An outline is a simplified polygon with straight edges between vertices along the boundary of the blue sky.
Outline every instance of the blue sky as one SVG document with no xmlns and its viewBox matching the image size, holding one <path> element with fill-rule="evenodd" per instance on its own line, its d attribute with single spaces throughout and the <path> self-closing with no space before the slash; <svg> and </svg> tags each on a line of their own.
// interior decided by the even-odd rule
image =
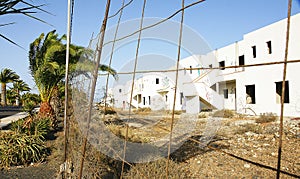
<svg viewBox="0 0 300 179">
<path fill-rule="evenodd" d="M 209 0 L 190 8 L 185 13 L 185 24 L 202 36 L 212 49 L 220 48 L 243 38 L 243 34 L 247 33 L 280 20 L 286 18 L 287 14 L 287 0 L 253 0 L 249 1 L 243 0 Z M 34 89 L 34 83 L 29 72 L 28 65 L 28 50 L 29 44 L 35 40 L 42 32 L 46 33 L 54 29 L 61 35 L 66 33 L 67 25 L 67 0 L 40 0 L 39 3 L 45 4 L 44 9 L 55 15 L 41 13 L 37 13 L 36 16 L 48 22 L 51 26 L 29 18 L 19 15 L 8 15 L 0 17 L 1 23 L 15 22 L 16 24 L 0 28 L 0 33 L 8 37 L 16 42 L 26 49 L 26 51 L 9 43 L 3 39 L 0 39 L 0 50 L 1 58 L 0 69 L 9 68 L 13 70 Z M 93 33 L 97 34 L 100 28 L 102 22 L 106 0 L 97 0 L 81 1 L 75 0 L 74 15 L 73 20 L 72 43 L 83 46 L 87 46 Z M 146 6 L 145 17 L 156 17 L 163 18 L 170 15 L 181 7 L 181 1 L 169 0 L 148 0 Z M 124 10 L 122 21 L 139 18 L 141 13 L 142 0 L 134 0 L 133 3 Z M 121 4 L 121 0 L 112 0 L 110 15 L 120 8 Z M 299 4 L 294 0 L 292 11 L 293 14 L 300 13 L 300 8 Z M 116 25 L 117 17 L 110 19 L 108 26 Z M 179 21 L 180 15 L 179 14 L 171 20 Z M 197 0 L 186 0 L 187 5 Z"/>
</svg>

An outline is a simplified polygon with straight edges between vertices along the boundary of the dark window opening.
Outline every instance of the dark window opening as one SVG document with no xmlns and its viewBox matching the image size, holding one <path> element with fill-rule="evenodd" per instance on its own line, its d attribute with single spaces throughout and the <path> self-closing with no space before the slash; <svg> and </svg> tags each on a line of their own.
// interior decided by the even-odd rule
<svg viewBox="0 0 300 179">
<path fill-rule="evenodd" d="M 211 65 L 210 63 L 209 68 L 212 68 L 212 64 Z"/>
<path fill-rule="evenodd" d="M 168 100 L 168 96 L 166 94 L 165 97 L 166 103 Z"/>
<path fill-rule="evenodd" d="M 256 46 L 252 46 L 253 58 L 256 58 Z"/>
<path fill-rule="evenodd" d="M 221 61 L 220 63 L 219 61 L 219 67 L 222 69 L 220 70 L 225 70 L 225 61 Z"/>
<path fill-rule="evenodd" d="M 256 103 L 255 98 L 255 85 L 247 85 L 246 88 L 246 103 L 249 104 L 254 104 Z"/>
<path fill-rule="evenodd" d="M 149 96 L 148 95 L 149 105 L 151 105 L 151 97 Z"/>
<path fill-rule="evenodd" d="M 276 103 L 280 104 L 281 103 L 282 91 L 282 87 L 283 83 L 282 81 L 280 82 L 276 82 Z M 287 81 L 285 81 L 285 88 L 284 99 L 284 103 L 289 103 L 289 82 Z"/>
<path fill-rule="evenodd" d="M 218 91 L 216 89 L 216 84 L 215 84 L 210 87 L 210 88 L 214 90 L 214 91 Z"/>
<path fill-rule="evenodd" d="M 239 56 L 239 64 L 240 66 L 245 65 L 245 56 L 243 55 L 241 56 Z"/>
<path fill-rule="evenodd" d="M 223 89 L 224 98 L 227 99 L 228 99 L 228 89 Z"/>
<path fill-rule="evenodd" d="M 156 78 L 156 84 L 159 84 L 159 78 Z"/>
<path fill-rule="evenodd" d="M 265 42 L 267 43 L 268 53 L 271 54 L 272 54 L 272 46 L 271 41 L 267 41 L 269 42 Z"/>
<path fill-rule="evenodd" d="M 122 89 L 119 89 L 119 93 L 123 92 L 122 91 Z"/>
<path fill-rule="evenodd" d="M 192 74 L 192 66 L 190 66 L 190 74 Z"/>
<path fill-rule="evenodd" d="M 180 105 L 184 104 L 183 103 L 183 101 L 184 95 L 183 97 L 183 92 L 181 92 L 180 95 Z"/>
<path fill-rule="evenodd" d="M 143 105 L 147 104 L 146 103 L 146 100 L 144 96 L 143 98 Z"/>
</svg>

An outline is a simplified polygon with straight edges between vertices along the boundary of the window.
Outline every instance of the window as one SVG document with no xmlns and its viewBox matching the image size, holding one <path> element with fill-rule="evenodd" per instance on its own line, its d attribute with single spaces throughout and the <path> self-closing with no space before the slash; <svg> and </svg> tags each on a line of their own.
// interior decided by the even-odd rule
<svg viewBox="0 0 300 179">
<path fill-rule="evenodd" d="M 256 58 L 256 46 L 252 46 L 253 58 Z"/>
<path fill-rule="evenodd" d="M 280 104 L 281 103 L 282 91 L 282 87 L 283 83 L 282 81 L 280 82 L 276 82 L 276 103 Z M 285 81 L 285 88 L 284 99 L 284 103 L 289 103 L 289 82 L 287 81 Z"/>
<path fill-rule="evenodd" d="M 123 92 L 122 91 L 122 89 L 119 89 L 119 93 Z"/>
<path fill-rule="evenodd" d="M 240 66 L 245 65 L 245 59 L 244 55 L 240 56 L 239 57 L 239 64 Z"/>
<path fill-rule="evenodd" d="M 246 85 L 246 103 L 249 104 L 255 104 L 256 100 L 255 102 L 255 85 Z"/>
<path fill-rule="evenodd" d="M 228 99 L 228 89 L 223 89 L 224 98 L 227 99 Z"/>
<path fill-rule="evenodd" d="M 180 105 L 184 104 L 183 103 L 183 101 L 184 95 L 183 97 L 183 92 L 181 92 L 180 95 Z"/>
<path fill-rule="evenodd" d="M 211 65 L 210 63 L 209 68 L 212 68 L 212 64 Z"/>
<path fill-rule="evenodd" d="M 192 66 L 190 66 L 190 74 L 192 74 Z"/>
<path fill-rule="evenodd" d="M 215 84 L 211 86 L 212 87 L 209 87 L 215 91 L 217 91 L 216 88 L 217 85 Z"/>
<path fill-rule="evenodd" d="M 143 105 L 147 104 L 146 103 L 146 100 L 144 96 L 143 98 Z"/>
<path fill-rule="evenodd" d="M 151 97 L 149 96 L 148 95 L 149 105 L 151 105 Z"/>
<path fill-rule="evenodd" d="M 159 78 L 156 78 L 156 84 L 159 84 Z"/>
<path fill-rule="evenodd" d="M 219 61 L 219 67 L 221 67 L 221 71 L 222 70 L 226 69 L 222 67 L 225 67 L 225 61 L 221 61 L 220 63 Z"/>
<path fill-rule="evenodd" d="M 268 53 L 271 54 L 272 54 L 272 46 L 271 41 L 267 41 L 269 42 L 265 42 L 267 43 Z"/>
<path fill-rule="evenodd" d="M 168 100 L 168 96 L 166 94 L 165 97 L 166 103 Z"/>
</svg>

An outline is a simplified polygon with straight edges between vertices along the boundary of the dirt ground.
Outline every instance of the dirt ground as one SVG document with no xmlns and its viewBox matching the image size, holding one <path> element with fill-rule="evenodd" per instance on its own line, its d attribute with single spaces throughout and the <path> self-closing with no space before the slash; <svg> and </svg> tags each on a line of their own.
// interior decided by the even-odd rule
<svg viewBox="0 0 300 179">
<path fill-rule="evenodd" d="M 256 123 L 254 118 L 250 118 L 231 118 L 221 119 L 221 124 L 218 128 L 213 137 L 207 145 L 201 147 L 197 141 L 203 134 L 203 130 L 207 125 L 206 118 L 201 118 L 197 119 L 196 129 L 193 133 L 192 137 L 188 140 L 177 150 L 170 156 L 187 174 L 188 178 L 251 178 L 255 179 L 264 178 L 276 178 L 276 172 L 278 156 L 279 126 L 279 121 L 264 123 Z M 8 170 L 4 169 L 0 170 L 0 178 L 38 179 L 43 178 L 56 178 L 59 170 L 59 167 L 62 162 L 62 140 L 62 132 L 58 132 L 56 140 L 48 141 L 47 145 L 52 146 L 53 152 L 45 162 L 26 167 L 14 167 Z M 281 178 L 300 178 L 300 120 L 297 118 L 286 118 L 284 124 L 284 131 L 281 164 Z M 132 133 L 144 141 L 155 140 L 155 137 L 160 137 L 168 132 L 160 129 L 169 125 L 171 120 L 166 119 L 151 125 L 140 124 L 135 121 L 131 126 Z M 114 124 L 114 128 L 119 125 L 118 125 Z"/>
</svg>

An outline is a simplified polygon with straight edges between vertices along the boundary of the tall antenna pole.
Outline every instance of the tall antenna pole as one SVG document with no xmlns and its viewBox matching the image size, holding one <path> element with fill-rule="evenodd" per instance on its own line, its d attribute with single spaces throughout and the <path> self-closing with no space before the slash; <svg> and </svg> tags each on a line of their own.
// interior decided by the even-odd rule
<svg viewBox="0 0 300 179">
<path fill-rule="evenodd" d="M 71 22 L 71 0 L 68 0 L 68 9 L 67 26 L 67 36 L 66 53 L 66 60 L 65 77 L 65 94 L 64 111 L 64 158 L 65 166 L 66 168 L 67 152 L 67 143 L 68 145 L 67 134 L 68 128 L 67 123 L 68 99 L 68 87 L 69 69 L 69 57 L 70 52 L 69 50 L 70 46 Z"/>
</svg>

